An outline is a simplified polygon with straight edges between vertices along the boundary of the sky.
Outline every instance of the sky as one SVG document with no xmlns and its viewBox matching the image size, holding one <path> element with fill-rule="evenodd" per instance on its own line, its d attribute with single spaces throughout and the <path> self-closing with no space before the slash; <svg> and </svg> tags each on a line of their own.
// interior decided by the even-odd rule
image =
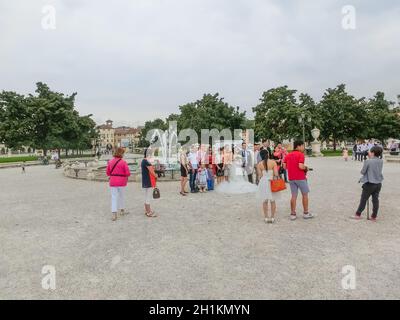
<svg viewBox="0 0 400 320">
<path fill-rule="evenodd" d="M 131 0 L 97 1 L 81 0 L 0 0 L 0 90 L 15 91 L 25 94 L 34 93 L 36 81 L 46 82 L 53 90 L 69 94 L 77 92 L 76 106 L 81 114 L 92 114 L 98 124 L 112 118 L 116 124 L 138 126 L 149 120 L 166 117 L 171 113 L 177 113 L 180 105 L 200 99 L 204 93 L 219 93 L 229 104 L 239 107 L 252 117 L 252 107 L 257 105 L 263 91 L 282 85 L 310 94 L 318 101 L 325 90 L 345 82 L 349 92 L 357 97 L 371 97 L 378 91 L 385 92 L 389 100 L 396 101 L 400 90 L 400 2 L 396 0 L 323 0 Z M 343 22 L 349 22 L 349 12 L 342 12 L 344 5 L 351 5 L 355 10 L 355 26 L 350 29 L 343 27 Z"/>
</svg>

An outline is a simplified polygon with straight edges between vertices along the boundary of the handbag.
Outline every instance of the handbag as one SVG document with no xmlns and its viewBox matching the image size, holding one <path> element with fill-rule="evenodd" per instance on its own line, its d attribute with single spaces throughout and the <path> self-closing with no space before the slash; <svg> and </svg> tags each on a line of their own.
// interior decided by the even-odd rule
<svg viewBox="0 0 400 320">
<path fill-rule="evenodd" d="M 153 190 L 153 199 L 159 199 L 160 197 L 160 191 L 156 186 Z"/>
<path fill-rule="evenodd" d="M 270 181 L 271 187 L 271 192 L 278 192 L 282 191 L 286 189 L 286 185 L 284 180 L 281 178 L 277 178 Z"/>
</svg>

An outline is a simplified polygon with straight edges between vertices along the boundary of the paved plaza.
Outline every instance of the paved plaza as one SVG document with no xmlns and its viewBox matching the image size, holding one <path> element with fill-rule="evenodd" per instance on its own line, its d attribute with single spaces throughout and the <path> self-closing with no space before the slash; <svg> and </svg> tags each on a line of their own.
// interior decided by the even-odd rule
<svg viewBox="0 0 400 320">
<path fill-rule="evenodd" d="M 307 221 L 300 219 L 293 222 L 289 220 L 289 192 L 278 203 L 277 223 L 273 225 L 264 224 L 260 204 L 256 202 L 255 195 L 225 195 L 213 192 L 193 195 L 184 198 L 178 194 L 178 182 L 160 183 L 162 199 L 154 203 L 159 218 L 146 219 L 142 205 L 143 196 L 139 184 L 131 183 L 127 189 L 127 207 L 130 214 L 115 222 L 111 221 L 108 183 L 84 181 L 66 178 L 52 166 L 28 167 L 25 176 L 18 169 L 0 169 L 0 220 L 0 299 L 349 299 L 398 299 L 400 295 L 400 164 L 385 164 L 384 171 L 385 179 L 381 195 L 381 210 L 378 222 L 354 221 L 347 218 L 356 210 L 361 190 L 358 180 L 361 164 L 353 162 L 346 163 L 340 158 L 306 159 L 315 170 L 309 174 L 311 211 L 317 218 Z M 354 266 L 356 271 L 356 290 L 343 290 L 342 285 L 342 268 L 347 265 Z M 54 266 L 56 273 L 56 290 L 42 289 L 42 268 L 46 265 Z"/>
</svg>

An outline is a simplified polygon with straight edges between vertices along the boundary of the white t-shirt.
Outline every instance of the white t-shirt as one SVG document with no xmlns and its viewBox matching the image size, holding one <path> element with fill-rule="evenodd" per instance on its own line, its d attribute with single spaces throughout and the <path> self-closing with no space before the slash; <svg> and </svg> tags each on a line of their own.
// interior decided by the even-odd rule
<svg viewBox="0 0 400 320">
<path fill-rule="evenodd" d="M 193 169 L 197 169 L 198 167 L 198 165 L 197 152 L 190 152 L 188 158 L 189 161 Z"/>
</svg>

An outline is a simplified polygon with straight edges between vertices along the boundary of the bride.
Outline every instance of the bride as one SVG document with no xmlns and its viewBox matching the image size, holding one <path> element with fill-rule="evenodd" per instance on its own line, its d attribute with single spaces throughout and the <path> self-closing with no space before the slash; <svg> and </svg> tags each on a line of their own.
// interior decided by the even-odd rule
<svg viewBox="0 0 400 320">
<path fill-rule="evenodd" d="M 220 193 L 237 194 L 252 193 L 257 191 L 257 186 L 249 182 L 247 176 L 244 171 L 243 165 L 243 160 L 239 149 L 235 146 L 235 151 L 233 155 L 232 163 L 230 166 L 229 171 L 228 180 L 221 183 L 217 186 L 215 190 Z"/>
</svg>

